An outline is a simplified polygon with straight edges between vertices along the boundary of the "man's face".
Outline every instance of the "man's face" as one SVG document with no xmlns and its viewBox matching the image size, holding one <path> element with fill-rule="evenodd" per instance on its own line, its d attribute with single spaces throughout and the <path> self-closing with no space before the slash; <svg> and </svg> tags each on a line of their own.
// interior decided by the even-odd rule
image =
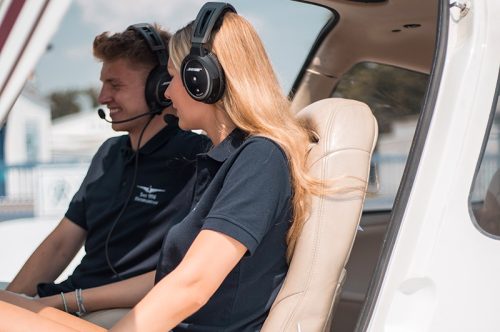
<svg viewBox="0 0 500 332">
<path fill-rule="evenodd" d="M 100 79 L 102 83 L 102 87 L 99 96 L 99 103 L 106 105 L 110 111 L 110 115 L 113 121 L 117 121 L 124 120 L 149 111 L 145 99 L 145 84 L 148 73 L 148 69 L 141 66 L 133 66 L 126 60 L 121 59 L 110 62 L 104 61 L 102 66 Z M 116 124 L 112 124 L 112 128 L 116 131 L 126 131 L 132 134 L 139 134 L 149 118 L 146 116 L 128 122 Z"/>
</svg>

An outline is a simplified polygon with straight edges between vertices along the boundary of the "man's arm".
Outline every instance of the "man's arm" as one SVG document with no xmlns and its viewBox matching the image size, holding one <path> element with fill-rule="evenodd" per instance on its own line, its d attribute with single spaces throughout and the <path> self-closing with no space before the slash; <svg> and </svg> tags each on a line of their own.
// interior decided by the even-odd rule
<svg viewBox="0 0 500 332">
<path fill-rule="evenodd" d="M 153 288 L 154 284 L 155 271 L 151 271 L 125 280 L 93 288 L 85 289 L 82 292 L 84 307 L 87 312 L 92 312 L 105 309 L 120 308 L 132 308 Z M 59 294 L 51 296 L 45 297 L 36 300 L 38 303 L 59 309 L 64 311 L 64 307 L 61 296 Z M 78 307 L 76 303 L 76 299 L 75 292 L 69 292 L 64 295 L 69 312 L 74 312 L 78 311 Z M 9 301 L 9 302 L 20 306 L 20 303 Z M 2 298 L 3 295 L 0 291 L 0 300 L 6 300 Z"/>
<path fill-rule="evenodd" d="M 83 244 L 87 233 L 84 229 L 77 225 L 67 218 L 65 216 L 57 226 L 38 247 L 30 257 L 7 288 L 7 290 L 18 293 L 34 296 L 37 291 L 37 285 L 42 282 L 53 282 L 69 264 Z"/>
</svg>

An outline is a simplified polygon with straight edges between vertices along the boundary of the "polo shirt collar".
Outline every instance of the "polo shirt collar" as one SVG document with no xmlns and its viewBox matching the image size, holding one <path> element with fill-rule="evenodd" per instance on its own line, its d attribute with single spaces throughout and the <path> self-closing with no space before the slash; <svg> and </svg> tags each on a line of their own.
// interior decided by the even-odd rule
<svg viewBox="0 0 500 332">
<path fill-rule="evenodd" d="M 239 148 L 246 138 L 247 134 L 238 128 L 236 128 L 219 144 L 211 149 L 211 150 L 207 152 L 207 156 L 221 163 L 225 161 L 235 150 Z"/>
<path fill-rule="evenodd" d="M 176 121 L 170 121 L 169 119 L 169 124 L 163 128 L 145 144 L 139 149 L 140 155 L 147 155 L 152 153 L 162 146 L 167 143 L 170 138 L 179 130 L 178 124 L 178 120 L 176 117 Z M 126 144 L 123 149 L 125 153 L 134 153 L 131 146 L 130 139 L 127 139 Z"/>
</svg>

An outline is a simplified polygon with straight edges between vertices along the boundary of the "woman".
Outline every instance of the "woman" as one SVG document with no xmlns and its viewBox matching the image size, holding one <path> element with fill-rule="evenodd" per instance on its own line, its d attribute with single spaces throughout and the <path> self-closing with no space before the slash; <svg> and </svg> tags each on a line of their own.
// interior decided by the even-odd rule
<svg viewBox="0 0 500 332">
<path fill-rule="evenodd" d="M 156 275 L 156 285 L 111 331 L 119 331 L 249 331 L 259 330 L 287 272 L 287 263 L 308 212 L 310 195 L 321 192 L 322 184 L 307 176 L 306 161 L 310 135 L 297 121 L 290 110 L 288 101 L 281 91 L 262 44 L 254 29 L 244 18 L 229 10 L 218 21 L 207 44 L 216 56 L 225 74 L 225 89 L 221 99 L 214 103 L 206 103 L 193 99 L 186 89 L 181 73 L 182 62 L 190 51 L 193 23 L 178 31 L 171 39 L 168 70 L 173 79 L 165 94 L 172 101 L 178 113 L 180 127 L 185 130 L 204 129 L 215 147 L 206 154 L 199 155 L 197 162 L 197 174 L 193 188 L 193 204 L 191 213 L 166 235 Z M 0 310 L 8 310 L 12 315 L 30 316 L 11 306 L 1 303 Z M 45 310 L 41 315 L 48 315 L 59 322 L 61 314 Z M 81 328 L 88 331 L 95 329 L 88 324 Z M 32 315 L 29 319 L 36 321 L 40 318 Z M 5 322 L 0 313 L 0 326 Z M 44 319 L 44 324 L 53 323 Z"/>
</svg>

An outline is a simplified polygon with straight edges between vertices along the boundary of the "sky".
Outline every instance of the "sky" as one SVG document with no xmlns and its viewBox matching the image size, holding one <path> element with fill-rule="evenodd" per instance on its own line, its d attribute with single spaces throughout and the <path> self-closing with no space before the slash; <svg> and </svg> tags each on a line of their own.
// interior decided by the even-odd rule
<svg viewBox="0 0 500 332">
<path fill-rule="evenodd" d="M 53 91 L 77 88 L 100 87 L 99 77 L 100 65 L 92 56 L 92 42 L 95 36 L 104 31 L 116 32 L 121 31 L 131 24 L 142 22 L 157 22 L 172 33 L 194 18 L 205 1 L 201 0 L 170 0 L 162 2 L 155 0 L 110 0 L 106 1 L 96 0 L 73 0 L 50 44 L 50 48 L 42 57 L 35 68 L 35 77 L 34 82 L 41 94 L 45 95 Z M 241 16 L 245 16 L 254 26 L 263 40 L 283 89 L 288 92 L 311 47 L 319 32 L 331 14 L 323 8 L 287 0 L 235 0 L 231 2 Z"/>
</svg>

